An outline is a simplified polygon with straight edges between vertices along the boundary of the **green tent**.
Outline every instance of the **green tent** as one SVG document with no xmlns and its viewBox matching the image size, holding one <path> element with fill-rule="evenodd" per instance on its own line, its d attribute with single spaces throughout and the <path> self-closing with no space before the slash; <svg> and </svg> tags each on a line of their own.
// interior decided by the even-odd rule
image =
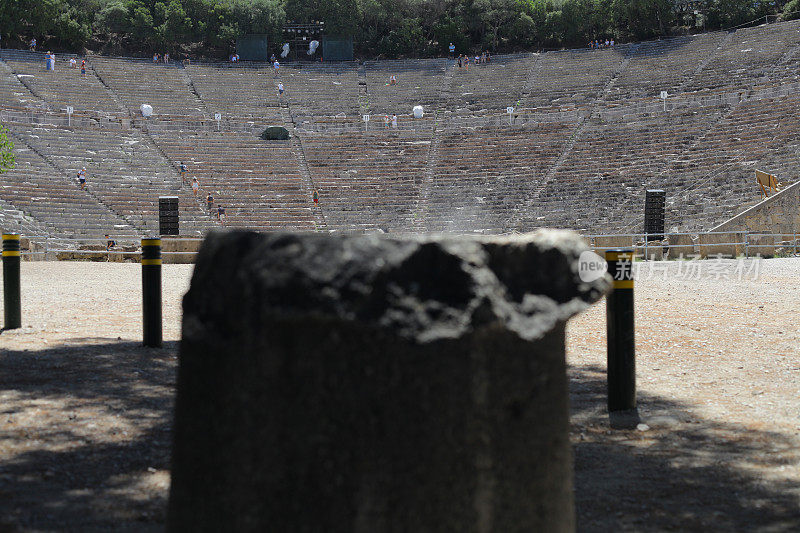
<svg viewBox="0 0 800 533">
<path fill-rule="evenodd" d="M 261 133 L 261 138 L 265 140 L 289 140 L 289 133 L 287 129 L 281 126 L 269 126 Z"/>
</svg>

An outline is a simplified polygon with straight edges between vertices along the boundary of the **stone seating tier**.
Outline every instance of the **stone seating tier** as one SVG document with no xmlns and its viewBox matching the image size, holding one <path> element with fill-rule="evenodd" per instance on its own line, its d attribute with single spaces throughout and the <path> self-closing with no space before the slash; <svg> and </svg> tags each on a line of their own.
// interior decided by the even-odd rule
<svg viewBox="0 0 800 533">
<path fill-rule="evenodd" d="M 492 63 L 460 69 L 447 59 L 284 65 L 277 72 L 266 64 L 206 63 L 155 65 L 148 61 L 89 56 L 86 79 L 66 65 L 69 56 L 59 55 L 55 72 L 45 71 L 43 53 L 0 50 L 0 119 L 8 126 L 17 145 L 17 167 L 0 177 L 0 199 L 13 220 L 60 234 L 91 237 L 114 231 L 130 235 L 157 230 L 157 196 L 179 195 L 182 226 L 192 236 L 218 224 L 203 201 L 209 191 L 226 208 L 228 225 L 269 229 L 325 227 L 337 231 L 409 231 L 422 229 L 479 232 L 525 231 L 542 226 L 560 226 L 594 233 L 640 231 L 645 189 L 667 189 L 667 229 L 699 230 L 725 219 L 758 199 L 751 177 L 756 167 L 776 174 L 786 183 L 796 180 L 800 103 L 793 85 L 800 81 L 800 21 L 756 27 L 619 46 L 606 50 L 578 50 L 494 56 Z M 267 125 L 285 125 L 293 137 L 290 141 L 262 141 L 257 134 Z M 198 197 L 178 177 L 177 161 L 184 161 L 201 182 Z M 67 128 L 60 116 L 69 104 L 80 117 L 95 117 Z M 700 102 L 662 110 L 657 95 L 666 89 L 676 102 Z M 379 115 L 395 113 L 400 117 L 400 131 L 384 129 Z M 510 104 L 529 117 L 509 125 L 503 112 Z M 89 184 L 83 191 L 74 183 L 78 168 L 86 166 Z M 152 104 L 158 117 L 150 122 L 139 115 L 140 104 Z M 416 103 L 425 107 L 425 119 L 411 122 L 409 113 Z M 214 131 L 213 113 L 223 113 L 222 132 Z M 363 113 L 375 116 L 368 130 L 359 119 Z M 320 192 L 319 207 L 312 203 L 312 190 Z M 398 85 L 387 85 L 392 73 L 398 77 Z M 233 134 L 235 124 L 248 124 Z"/>
</svg>

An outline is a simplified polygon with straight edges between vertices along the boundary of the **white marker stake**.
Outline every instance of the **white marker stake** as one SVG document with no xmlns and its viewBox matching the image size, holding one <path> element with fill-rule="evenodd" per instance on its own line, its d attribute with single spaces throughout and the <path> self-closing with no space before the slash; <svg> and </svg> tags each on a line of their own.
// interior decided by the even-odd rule
<svg viewBox="0 0 800 533">
<path fill-rule="evenodd" d="M 66 109 L 66 110 L 68 117 L 68 127 L 71 127 L 71 115 L 73 114 L 74 110 L 75 109 L 71 106 L 67 106 Z"/>
</svg>

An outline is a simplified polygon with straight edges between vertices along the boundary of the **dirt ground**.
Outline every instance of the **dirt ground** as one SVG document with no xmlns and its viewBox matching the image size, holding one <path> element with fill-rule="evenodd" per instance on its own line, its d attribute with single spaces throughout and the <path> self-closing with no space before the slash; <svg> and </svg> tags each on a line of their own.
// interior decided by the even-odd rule
<svg viewBox="0 0 800 533">
<path fill-rule="evenodd" d="M 772 259 L 738 280 L 735 262 L 680 263 L 641 264 L 636 289 L 638 404 L 642 425 L 632 429 L 611 429 L 605 403 L 605 306 L 602 302 L 571 321 L 567 330 L 578 523 L 580 531 L 660 531 L 683 530 L 740 531 L 800 531 L 800 349 L 797 314 L 800 291 L 800 259 Z M 141 348 L 140 266 L 133 264 L 81 263 L 23 263 L 23 329 L 0 333 L 0 531 L 95 530 L 162 530 L 169 482 L 170 433 L 180 321 L 180 296 L 187 290 L 192 266 L 164 265 L 164 349 Z"/>
</svg>

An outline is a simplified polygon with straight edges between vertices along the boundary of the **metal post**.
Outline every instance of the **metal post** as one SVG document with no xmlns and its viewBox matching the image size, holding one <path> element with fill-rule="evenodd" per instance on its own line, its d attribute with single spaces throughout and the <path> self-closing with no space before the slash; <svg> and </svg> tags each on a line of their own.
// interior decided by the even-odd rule
<svg viewBox="0 0 800 533">
<path fill-rule="evenodd" d="M 634 254 L 632 249 L 614 249 L 606 251 L 606 260 L 608 264 L 608 272 L 613 276 L 613 290 L 607 297 L 607 366 L 608 408 L 610 412 L 636 409 L 635 356 L 634 316 L 634 295 L 633 264 Z"/>
<path fill-rule="evenodd" d="M 2 249 L 3 271 L 4 309 L 4 320 L 3 329 L 7 330 L 21 328 L 21 300 L 20 277 L 20 238 L 19 234 L 2 234 L 3 245 Z"/>
<path fill-rule="evenodd" d="M 143 345 L 149 347 L 162 347 L 162 302 L 161 271 L 162 259 L 160 238 L 142 239 L 142 291 L 143 313 Z"/>
</svg>

